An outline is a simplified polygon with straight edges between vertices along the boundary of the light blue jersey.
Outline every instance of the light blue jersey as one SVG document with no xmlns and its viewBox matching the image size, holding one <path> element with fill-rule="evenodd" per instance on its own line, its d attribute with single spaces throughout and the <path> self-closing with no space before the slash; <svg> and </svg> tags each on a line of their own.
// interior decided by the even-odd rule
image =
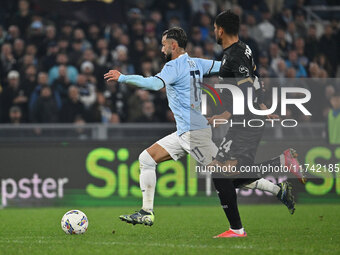
<svg viewBox="0 0 340 255">
<path fill-rule="evenodd" d="M 166 63 L 160 73 L 159 73 L 153 77 L 146 78 L 136 75 L 121 75 L 118 81 L 138 86 L 145 89 L 158 90 L 165 86 L 170 109 L 172 110 L 176 122 L 177 130 L 177 134 L 180 135 L 188 131 L 208 128 L 208 123 L 206 118 L 201 113 L 201 94 L 202 96 L 201 84 L 204 75 L 218 73 L 221 63 L 217 61 L 189 57 L 187 53 L 181 55 L 177 58 Z"/>
<path fill-rule="evenodd" d="M 201 98 L 202 92 L 201 87 L 201 83 L 203 79 L 203 75 L 207 75 L 211 73 L 215 73 L 219 71 L 220 65 L 215 61 L 189 57 L 187 53 L 186 53 L 165 64 L 161 72 L 155 75 L 163 81 L 166 88 L 169 106 L 173 113 L 176 121 L 177 129 L 177 134 L 180 135 L 187 131 L 207 128 L 208 124 L 207 120 L 201 113 Z"/>
</svg>

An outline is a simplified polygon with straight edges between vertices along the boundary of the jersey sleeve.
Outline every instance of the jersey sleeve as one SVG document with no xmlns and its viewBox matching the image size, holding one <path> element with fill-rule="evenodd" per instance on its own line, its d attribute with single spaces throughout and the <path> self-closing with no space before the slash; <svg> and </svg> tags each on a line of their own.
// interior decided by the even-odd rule
<svg viewBox="0 0 340 255">
<path fill-rule="evenodd" d="M 220 61 L 210 60 L 198 58 L 195 58 L 195 59 L 201 66 L 203 71 L 203 75 L 207 75 L 214 74 L 218 73 L 220 69 L 221 63 Z"/>
<path fill-rule="evenodd" d="M 165 64 L 163 68 L 160 73 L 156 74 L 155 77 L 156 77 L 162 81 L 164 86 L 173 84 L 176 81 L 177 77 L 177 69 L 175 65 L 175 63 L 171 62 L 173 63 L 169 63 Z"/>
<path fill-rule="evenodd" d="M 153 76 L 149 77 L 145 77 L 138 75 L 125 75 L 121 74 L 118 80 L 118 82 L 121 82 L 139 87 L 143 89 L 152 90 L 159 90 L 164 87 L 164 83 L 157 77 Z"/>
</svg>

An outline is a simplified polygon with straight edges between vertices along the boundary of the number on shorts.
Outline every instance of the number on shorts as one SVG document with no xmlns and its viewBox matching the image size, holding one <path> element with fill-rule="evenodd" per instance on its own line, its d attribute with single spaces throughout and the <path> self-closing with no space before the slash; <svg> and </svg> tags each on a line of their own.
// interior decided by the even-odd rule
<svg viewBox="0 0 340 255">
<path fill-rule="evenodd" d="M 230 140 L 226 143 L 224 145 L 224 143 L 226 139 L 227 138 L 223 138 L 223 140 L 220 147 L 219 146 L 219 150 L 220 150 L 224 149 L 224 153 L 227 154 L 230 149 L 232 142 L 232 140 Z"/>
<path fill-rule="evenodd" d="M 197 146 L 191 150 L 198 160 L 201 161 L 204 159 L 204 156 L 201 152 Z"/>
</svg>

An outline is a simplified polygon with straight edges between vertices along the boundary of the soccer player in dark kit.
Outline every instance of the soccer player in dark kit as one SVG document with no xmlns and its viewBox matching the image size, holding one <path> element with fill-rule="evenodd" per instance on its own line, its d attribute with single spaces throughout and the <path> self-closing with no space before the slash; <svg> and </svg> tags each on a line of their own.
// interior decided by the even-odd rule
<svg viewBox="0 0 340 255">
<path fill-rule="evenodd" d="M 222 114 L 215 115 L 208 119 L 210 124 L 215 125 L 217 120 L 231 120 L 237 124 L 230 127 L 226 135 L 220 145 L 216 158 L 210 165 L 213 166 L 221 166 L 229 168 L 235 167 L 239 170 L 241 166 L 249 166 L 254 165 L 256 152 L 264 130 L 264 126 L 260 127 L 247 126 L 248 121 L 252 119 L 264 119 L 264 117 L 253 114 L 249 109 L 247 104 L 248 92 L 248 88 L 251 88 L 253 97 L 253 104 L 256 109 L 266 110 L 267 108 L 263 103 L 263 91 L 256 75 L 256 67 L 253 59 L 252 52 L 249 46 L 240 41 L 238 37 L 240 22 L 238 16 L 230 11 L 221 12 L 215 19 L 214 30 L 217 42 L 223 47 L 223 56 L 219 73 L 219 78 L 223 80 L 223 84 L 230 84 L 235 86 L 243 92 L 244 98 L 244 114 L 240 115 L 233 114 L 233 96 L 230 90 L 223 90 L 225 110 Z M 226 178 L 225 174 L 213 176 L 213 181 L 219 197 L 221 204 L 230 224 L 230 229 L 215 237 L 243 237 L 247 235 L 242 226 L 237 204 L 237 198 L 235 188 L 243 187 L 251 183 L 255 183 L 261 177 L 255 176 L 239 176 L 227 176 Z M 278 165 L 293 166 L 292 173 L 296 175 L 300 182 L 304 183 L 305 179 L 300 170 L 299 164 L 296 158 L 298 156 L 293 149 L 288 149 L 281 155 L 261 164 L 263 165 Z M 295 209 L 293 203 L 287 205 L 292 214 Z M 277 115 L 271 115 L 266 118 L 276 118 Z M 287 187 L 286 190 L 292 189 Z M 285 185 L 289 185 L 286 181 Z"/>
</svg>

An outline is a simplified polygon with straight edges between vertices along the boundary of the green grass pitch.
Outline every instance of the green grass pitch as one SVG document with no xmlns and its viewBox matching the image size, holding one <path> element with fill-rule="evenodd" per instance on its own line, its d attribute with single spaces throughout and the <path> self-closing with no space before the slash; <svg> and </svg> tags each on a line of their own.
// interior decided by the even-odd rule
<svg viewBox="0 0 340 255">
<path fill-rule="evenodd" d="M 0 254 L 8 255 L 33 254 L 56 254 L 60 255 L 75 254 L 197 254 L 340 254 L 340 205 L 298 205 L 295 213 L 292 217 L 283 205 L 254 205 L 240 206 L 240 211 L 244 226 L 248 234 L 247 238 L 213 239 L 212 236 L 227 230 L 227 223 L 222 209 L 218 206 L 194 206 L 170 207 L 162 206 L 156 207 L 155 225 L 151 227 L 139 225 L 134 226 L 120 221 L 117 217 L 123 213 L 130 213 L 138 208 L 124 207 L 112 207 L 60 208 L 16 209 L 6 209 L 0 210 Z M 70 209 L 79 209 L 85 212 L 89 219 L 89 228 L 86 234 L 77 236 L 66 235 L 61 229 L 60 224 L 61 216 Z"/>
</svg>

